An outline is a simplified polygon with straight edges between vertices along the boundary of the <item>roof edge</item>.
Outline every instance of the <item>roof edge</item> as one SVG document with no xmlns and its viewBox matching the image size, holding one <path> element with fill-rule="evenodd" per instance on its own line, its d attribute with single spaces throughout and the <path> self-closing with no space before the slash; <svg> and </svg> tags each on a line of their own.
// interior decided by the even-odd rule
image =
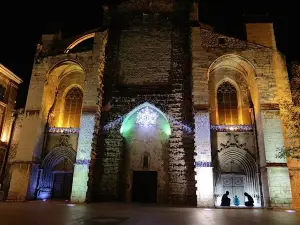
<svg viewBox="0 0 300 225">
<path fill-rule="evenodd" d="M 18 84 L 20 84 L 24 81 L 20 78 L 10 70 L 2 64 L 0 62 L 0 72 L 1 72 L 10 79 L 14 81 Z"/>
</svg>

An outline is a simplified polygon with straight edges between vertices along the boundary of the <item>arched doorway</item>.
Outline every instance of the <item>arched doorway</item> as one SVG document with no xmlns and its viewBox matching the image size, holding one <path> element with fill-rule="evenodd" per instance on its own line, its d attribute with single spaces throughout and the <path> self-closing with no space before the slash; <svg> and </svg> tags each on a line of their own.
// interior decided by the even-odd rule
<svg viewBox="0 0 300 225">
<path fill-rule="evenodd" d="M 65 158 L 63 158 L 60 163 L 55 166 L 52 171 L 53 175 L 53 184 L 52 199 L 62 199 L 67 200 L 65 199 L 70 199 L 70 196 L 72 189 L 73 172 L 74 168 L 73 164 L 69 159 Z"/>
<path fill-rule="evenodd" d="M 171 131 L 170 125 L 166 116 L 157 108 L 153 105 L 148 103 L 144 103 L 133 110 L 128 114 L 123 121 L 121 128 L 121 133 L 124 139 L 125 144 L 124 161 L 124 173 L 123 180 L 125 189 L 124 192 L 125 200 L 129 202 L 156 202 L 163 203 L 168 201 L 169 191 L 168 182 L 169 178 L 168 171 L 169 167 L 168 162 L 169 138 Z"/>
<path fill-rule="evenodd" d="M 222 195 L 227 191 L 229 191 L 229 197 L 231 200 L 231 205 L 234 205 L 233 200 L 235 195 L 239 198 L 240 206 L 245 206 L 245 199 L 244 192 L 246 192 L 252 196 L 254 200 L 254 205 L 259 208 L 261 204 L 259 182 L 258 176 L 257 165 L 254 158 L 247 150 L 243 144 L 236 142 L 236 146 L 233 141 L 229 141 L 228 145 L 224 145 L 224 147 L 219 150 L 213 162 L 214 166 L 215 194 L 216 196 L 215 205 L 220 207 Z M 232 133 L 225 134 L 231 139 L 238 138 L 236 134 Z"/>
<path fill-rule="evenodd" d="M 51 198 L 64 199 L 69 199 L 71 192 L 73 175 L 74 165 L 76 158 L 76 153 L 74 149 L 69 145 L 68 146 L 68 141 L 62 142 L 60 146 L 56 147 L 51 151 L 47 155 L 43 161 L 41 165 L 39 184 L 37 190 L 37 199 L 47 199 Z M 68 139 L 68 135 L 62 135 L 61 140 Z"/>
<path fill-rule="evenodd" d="M 235 196 L 238 196 L 240 206 L 244 205 L 245 200 L 244 191 L 252 196 L 255 202 L 255 206 L 261 206 L 261 188 L 259 170 L 260 155 L 259 148 L 259 137 L 256 133 L 256 122 L 259 118 L 260 106 L 258 87 L 255 77 L 256 77 L 254 66 L 246 59 L 238 55 L 232 54 L 227 54 L 216 59 L 210 66 L 208 70 L 208 81 L 211 129 L 211 144 L 214 173 L 214 200 L 216 206 L 220 206 L 222 196 L 227 190 L 233 206 Z"/>
</svg>

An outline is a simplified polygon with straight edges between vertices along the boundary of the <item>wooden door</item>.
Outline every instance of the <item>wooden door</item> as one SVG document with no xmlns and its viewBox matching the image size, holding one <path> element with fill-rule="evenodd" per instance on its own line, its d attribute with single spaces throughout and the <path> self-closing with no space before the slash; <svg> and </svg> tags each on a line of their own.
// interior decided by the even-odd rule
<svg viewBox="0 0 300 225">
<path fill-rule="evenodd" d="M 230 174 L 224 174 L 222 175 L 223 187 L 223 192 L 229 191 L 229 196 L 228 196 L 231 200 L 231 205 L 233 205 L 233 199 L 236 194 L 240 201 L 240 205 L 244 205 L 244 175 Z"/>
<path fill-rule="evenodd" d="M 133 173 L 132 188 L 132 202 L 149 203 L 153 203 L 157 202 L 157 172 L 155 171 L 134 171 Z"/>
<path fill-rule="evenodd" d="M 60 199 L 69 200 L 70 198 L 71 193 L 72 189 L 72 185 L 73 173 L 55 173 L 54 176 L 53 190 L 53 194 L 52 198 L 55 199 Z"/>
</svg>

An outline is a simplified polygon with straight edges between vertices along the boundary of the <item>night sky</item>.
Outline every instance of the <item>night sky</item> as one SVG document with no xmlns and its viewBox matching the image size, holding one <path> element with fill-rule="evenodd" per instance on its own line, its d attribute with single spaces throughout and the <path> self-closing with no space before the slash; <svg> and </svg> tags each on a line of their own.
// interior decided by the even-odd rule
<svg viewBox="0 0 300 225">
<path fill-rule="evenodd" d="M 36 45 L 39 41 L 42 33 L 56 33 L 62 29 L 62 36 L 68 36 L 86 31 L 101 26 L 102 20 L 102 12 L 101 1 L 87 5 L 83 4 L 64 7 L 48 1 L 46 6 L 42 4 L 29 7 L 28 2 L 20 3 L 13 3 L 9 6 L 1 7 L 2 11 L 0 14 L 1 27 L 0 38 L 0 62 L 25 81 L 20 87 L 17 102 L 17 107 L 24 107 L 26 102 L 27 93 L 30 80 Z M 279 50 L 285 54 L 289 60 L 300 59 L 300 53 L 297 57 L 300 48 L 299 44 L 289 45 L 289 43 L 297 43 L 292 40 L 297 40 L 299 36 L 296 31 L 288 30 L 289 24 L 289 12 L 283 6 L 275 3 L 270 7 L 259 7 L 250 0 L 248 5 L 238 4 L 227 1 L 202 0 L 199 8 L 200 21 L 211 25 L 215 27 L 217 31 L 230 36 L 244 38 L 244 27 L 245 15 L 252 14 L 263 16 L 266 15 L 274 22 L 276 39 Z M 19 6 L 15 7 L 15 4 Z"/>
</svg>

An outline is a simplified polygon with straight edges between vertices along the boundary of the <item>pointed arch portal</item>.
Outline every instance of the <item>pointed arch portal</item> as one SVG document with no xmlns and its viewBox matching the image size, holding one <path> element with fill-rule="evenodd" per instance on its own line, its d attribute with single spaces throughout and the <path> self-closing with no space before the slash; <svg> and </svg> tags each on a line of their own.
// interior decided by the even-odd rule
<svg viewBox="0 0 300 225">
<path fill-rule="evenodd" d="M 74 149 L 72 147 L 64 146 L 58 146 L 49 153 L 48 154 L 43 161 L 41 165 L 41 167 L 43 171 L 41 175 L 40 184 L 38 190 L 38 194 L 37 198 L 40 199 L 45 199 L 50 198 L 52 194 L 53 184 L 53 180 L 52 171 L 54 167 L 64 160 L 66 160 L 73 165 L 75 162 L 76 157 L 76 153 Z"/>
<path fill-rule="evenodd" d="M 170 147 L 169 140 L 171 132 L 171 127 L 167 116 L 159 109 L 153 105 L 147 102 L 145 102 L 135 108 L 126 115 L 121 125 L 120 132 L 124 139 L 124 162 L 123 174 L 124 180 L 121 182 L 124 182 L 128 188 L 123 189 L 123 195 L 125 200 L 129 202 L 133 201 L 144 202 L 155 202 L 164 203 L 168 201 L 169 191 L 168 186 L 165 181 L 169 179 L 168 167 L 169 157 L 169 149 Z M 144 190 L 145 187 L 141 184 L 147 182 L 147 191 Z M 146 195 L 143 193 L 150 193 Z M 136 174 L 142 174 L 139 176 Z"/>
</svg>

